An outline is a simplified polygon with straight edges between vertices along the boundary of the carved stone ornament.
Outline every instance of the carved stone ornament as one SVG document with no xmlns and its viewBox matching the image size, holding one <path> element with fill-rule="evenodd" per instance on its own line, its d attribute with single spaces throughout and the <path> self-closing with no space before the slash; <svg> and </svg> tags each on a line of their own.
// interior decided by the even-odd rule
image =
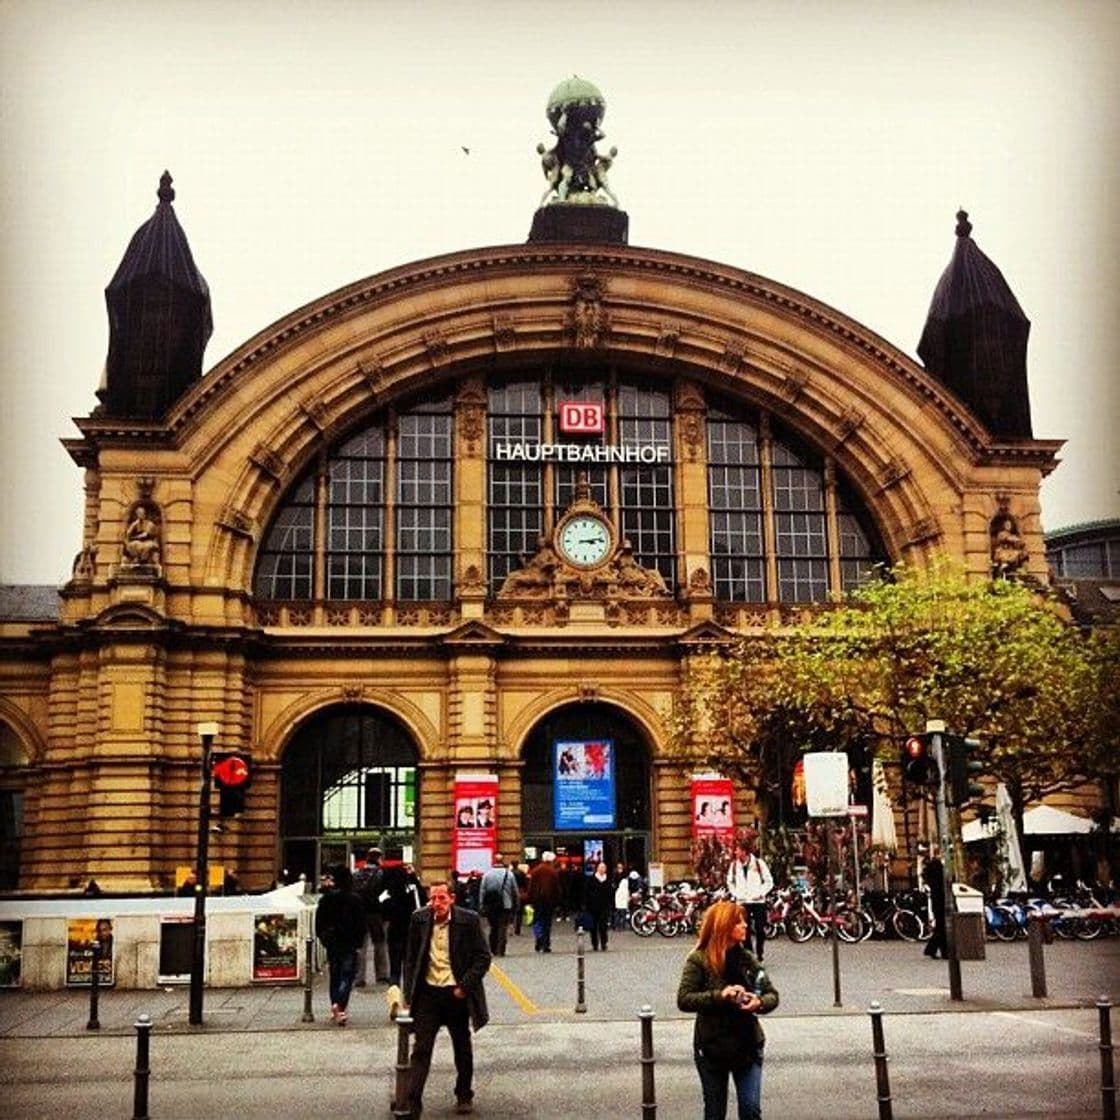
<svg viewBox="0 0 1120 1120">
<path fill-rule="evenodd" d="M 457 431 L 469 454 L 476 454 L 484 432 L 486 399 L 484 390 L 476 379 L 471 379 L 464 382 L 456 396 L 455 402 Z"/>
<path fill-rule="evenodd" d="M 329 412 L 324 403 L 316 398 L 309 398 L 300 403 L 300 410 L 315 427 L 321 432 L 325 432 L 329 425 Z"/>
<path fill-rule="evenodd" d="M 275 481 L 279 481 L 283 478 L 285 470 L 284 460 L 274 451 L 262 443 L 256 446 L 250 454 L 249 458 L 261 471 Z"/>
<path fill-rule="evenodd" d="M 352 703 L 360 702 L 363 698 L 365 691 L 364 685 L 351 683 L 342 686 L 340 690 L 341 695 L 344 701 Z"/>
<path fill-rule="evenodd" d="M 72 567 L 72 579 L 77 582 L 89 582 L 95 575 L 96 549 L 90 546 L 85 546 L 80 552 L 75 555 Z"/>
<path fill-rule="evenodd" d="M 1015 575 L 1025 566 L 1029 558 L 1029 553 L 1019 532 L 1017 521 L 1010 513 L 1006 506 L 1002 506 L 990 524 L 991 550 L 991 570 L 993 578 L 1005 578 Z"/>
<path fill-rule="evenodd" d="M 449 345 L 441 330 L 429 330 L 423 334 L 423 341 L 428 359 L 433 367 L 443 364 L 448 358 L 450 351 Z"/>
<path fill-rule="evenodd" d="M 675 406 L 683 447 L 690 461 L 697 461 L 704 444 L 704 427 L 705 401 L 698 387 L 688 381 L 681 383 L 677 393 Z"/>
<path fill-rule="evenodd" d="M 461 598 L 470 598 L 485 597 L 487 590 L 487 584 L 478 566 L 472 564 L 465 569 L 458 585 L 458 593 Z"/>
<path fill-rule="evenodd" d="M 372 358 L 358 363 L 357 370 L 366 382 L 371 392 L 375 394 L 383 388 L 384 384 L 385 372 L 382 362 L 377 358 Z"/>
<path fill-rule="evenodd" d="M 122 545 L 121 570 L 157 570 L 161 564 L 162 546 L 162 514 L 159 505 L 147 498 L 133 503 L 128 511 Z"/>
<path fill-rule="evenodd" d="M 516 331 L 511 318 L 508 314 L 495 314 L 492 318 L 492 326 L 495 350 L 500 352 L 512 349 L 516 344 Z"/>
<path fill-rule="evenodd" d="M 688 587 L 689 597 L 704 597 L 713 595 L 712 585 L 708 571 L 702 566 L 693 571 L 689 579 Z"/>
<path fill-rule="evenodd" d="M 552 537 L 543 535 L 538 538 L 536 553 L 524 558 L 523 566 L 510 572 L 498 592 L 497 599 L 535 599 L 550 602 L 578 599 L 622 600 L 667 598 L 671 595 L 659 571 L 644 567 L 634 558 L 629 540 L 615 541 L 612 529 L 609 544 L 605 544 L 601 561 L 586 568 L 569 562 L 558 548 L 557 535 L 565 525 L 582 518 L 590 524 L 597 519 L 605 525 L 602 509 L 589 495 L 585 478 L 581 478 L 575 499 L 557 521 L 557 528 Z"/>
<path fill-rule="evenodd" d="M 841 445 L 856 431 L 861 427 L 865 420 L 865 414 L 853 406 L 849 406 L 842 413 L 836 425 L 836 446 Z"/>
<path fill-rule="evenodd" d="M 604 287 L 597 276 L 586 274 L 576 278 L 573 287 L 573 305 L 569 315 L 568 331 L 576 349 L 593 349 L 602 345 L 609 328 L 608 316 L 603 306 Z"/>
</svg>

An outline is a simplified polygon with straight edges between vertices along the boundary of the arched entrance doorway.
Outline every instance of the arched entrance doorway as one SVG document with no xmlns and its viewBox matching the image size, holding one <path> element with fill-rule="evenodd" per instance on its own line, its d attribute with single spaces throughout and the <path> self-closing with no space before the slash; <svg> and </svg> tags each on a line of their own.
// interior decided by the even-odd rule
<svg viewBox="0 0 1120 1120">
<path fill-rule="evenodd" d="M 412 847 L 415 841 L 418 810 L 418 750 L 406 728 L 391 714 L 372 707 L 349 705 L 328 709 L 307 722 L 296 733 L 284 753 L 281 777 L 281 863 L 291 876 L 305 874 L 313 882 L 324 864 L 349 863 L 352 852 L 362 857 L 369 845 Z"/>
<path fill-rule="evenodd" d="M 16 890 L 19 882 L 24 824 L 24 795 L 28 777 L 28 754 L 15 730 L 6 721 L 0 720 L 0 890 Z"/>
<path fill-rule="evenodd" d="M 644 733 L 630 717 L 612 705 L 594 702 L 573 704 L 554 711 L 538 723 L 527 738 L 523 751 L 524 767 L 522 786 L 522 832 L 530 855 L 549 849 L 568 859 L 564 862 L 579 866 L 599 853 L 612 869 L 619 861 L 644 873 L 650 856 L 652 829 L 650 751 Z"/>
</svg>

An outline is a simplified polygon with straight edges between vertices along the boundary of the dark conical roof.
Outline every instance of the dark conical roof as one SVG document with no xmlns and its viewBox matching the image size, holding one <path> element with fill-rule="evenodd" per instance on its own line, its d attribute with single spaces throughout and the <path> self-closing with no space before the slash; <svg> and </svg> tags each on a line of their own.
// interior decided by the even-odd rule
<svg viewBox="0 0 1120 1120">
<path fill-rule="evenodd" d="M 934 292 L 918 352 L 927 369 L 938 376 L 967 403 L 994 434 L 1016 438 L 1032 436 L 1026 365 L 1026 352 L 1030 323 L 999 269 L 973 242 L 967 213 L 962 210 L 957 213 L 957 241 L 952 258 Z"/>
<path fill-rule="evenodd" d="M 105 384 L 100 392 L 108 415 L 148 418 L 160 417 L 192 383 L 201 377 L 203 353 L 213 329 L 208 285 L 195 264 L 187 239 L 170 205 L 175 197 L 171 176 L 166 170 L 161 177 L 155 214 L 136 231 L 105 293 L 111 330 Z"/>
</svg>

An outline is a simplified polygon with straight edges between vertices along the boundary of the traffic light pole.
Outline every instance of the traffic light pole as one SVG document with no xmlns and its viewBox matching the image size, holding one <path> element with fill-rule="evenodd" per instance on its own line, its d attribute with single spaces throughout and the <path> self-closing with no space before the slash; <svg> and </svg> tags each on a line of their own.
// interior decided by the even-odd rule
<svg viewBox="0 0 1120 1120">
<path fill-rule="evenodd" d="M 935 915 L 946 933 L 946 940 L 951 1000 L 963 1001 L 961 966 L 957 954 L 954 924 L 951 919 L 952 903 L 952 886 L 957 876 L 957 848 L 951 827 L 946 785 L 948 780 L 947 755 L 944 744 L 944 723 L 940 721 L 927 721 L 926 730 L 930 733 L 932 752 L 938 771 L 938 779 L 935 786 L 936 818 L 944 873 L 945 888 L 942 913 Z"/>
<path fill-rule="evenodd" d="M 211 810 L 211 748 L 218 729 L 217 723 L 201 723 L 197 728 L 202 747 L 202 756 L 197 848 L 197 882 L 195 888 L 195 897 L 189 1001 L 189 1024 L 201 1025 L 203 1021 L 203 996 L 206 929 L 206 903 L 209 874 L 208 865 Z"/>
</svg>

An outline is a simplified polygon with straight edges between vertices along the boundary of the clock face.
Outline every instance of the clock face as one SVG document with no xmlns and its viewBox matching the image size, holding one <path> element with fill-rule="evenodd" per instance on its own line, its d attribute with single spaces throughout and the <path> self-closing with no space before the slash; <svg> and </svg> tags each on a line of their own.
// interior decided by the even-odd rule
<svg viewBox="0 0 1120 1120">
<path fill-rule="evenodd" d="M 607 525 L 599 518 L 589 515 L 576 515 L 563 524 L 558 539 L 558 547 L 564 558 L 574 565 L 582 567 L 593 567 L 605 560 L 611 550 L 611 534 Z"/>
</svg>

